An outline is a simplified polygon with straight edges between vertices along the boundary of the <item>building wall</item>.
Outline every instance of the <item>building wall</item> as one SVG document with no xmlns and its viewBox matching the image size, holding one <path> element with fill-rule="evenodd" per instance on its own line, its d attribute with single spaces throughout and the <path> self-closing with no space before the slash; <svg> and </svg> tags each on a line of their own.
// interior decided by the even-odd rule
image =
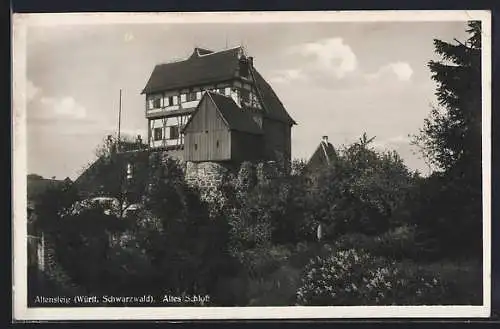
<svg viewBox="0 0 500 329">
<path fill-rule="evenodd" d="M 182 129 L 189 119 L 190 115 L 181 115 L 181 116 L 158 118 L 149 120 L 149 146 L 152 147 L 179 146 L 184 144 L 184 138 L 181 132 Z M 173 139 L 170 138 L 170 129 L 178 129 L 178 137 Z M 162 137 L 160 140 L 155 139 L 155 130 L 160 128 Z"/>
<path fill-rule="evenodd" d="M 264 152 L 262 152 L 262 146 L 263 136 L 235 131 L 231 131 L 231 160 L 238 162 L 247 161 L 254 161 L 259 160 L 263 158 Z"/>
<path fill-rule="evenodd" d="M 187 161 L 222 161 L 231 159 L 231 133 L 213 103 L 209 98 L 205 98 L 199 109 L 191 120 L 186 130 L 184 150 L 184 159 Z"/>
<path fill-rule="evenodd" d="M 268 159 L 272 159 L 281 160 L 277 157 L 283 156 L 285 160 L 290 161 L 291 159 L 291 127 L 285 123 L 278 121 L 266 118 L 263 120 L 264 140 L 266 152 L 266 156 Z"/>
<path fill-rule="evenodd" d="M 173 91 L 167 91 L 160 93 L 150 94 L 146 95 L 146 116 L 153 114 L 165 112 L 167 115 L 169 111 L 175 111 L 184 108 L 195 108 L 201 99 L 204 91 L 220 92 L 227 96 L 230 96 L 231 92 L 232 83 L 226 82 L 228 83 L 208 84 L 201 86 L 197 86 L 190 88 L 184 88 Z M 196 94 L 196 100 L 187 100 L 187 94 L 192 92 Z"/>
</svg>

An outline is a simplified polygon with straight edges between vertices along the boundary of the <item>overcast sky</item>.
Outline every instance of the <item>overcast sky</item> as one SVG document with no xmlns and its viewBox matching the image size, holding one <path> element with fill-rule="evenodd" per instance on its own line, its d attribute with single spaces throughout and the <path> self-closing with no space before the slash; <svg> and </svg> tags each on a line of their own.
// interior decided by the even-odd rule
<svg viewBox="0 0 500 329">
<path fill-rule="evenodd" d="M 451 41 L 455 38 L 465 41 L 465 22 L 383 23 L 293 23 L 137 25 L 88 25 L 29 28 L 27 36 L 28 120 L 28 171 L 47 177 L 76 178 L 86 164 L 95 159 L 94 150 L 107 134 L 117 133 L 119 89 L 123 89 L 123 105 L 122 128 L 125 133 L 146 136 L 145 101 L 141 93 L 155 64 L 188 57 L 195 46 L 216 50 L 243 45 L 249 55 L 254 57 L 254 65 L 270 83 L 297 124 L 292 130 L 292 157 L 309 159 L 323 135 L 328 135 L 331 142 L 337 146 L 355 141 L 365 132 L 370 136 L 376 136 L 375 147 L 397 150 L 409 168 L 427 172 L 427 168 L 410 144 L 409 134 L 416 134 L 430 110 L 430 104 L 436 104 L 435 87 L 426 64 L 429 60 L 436 58 L 433 49 L 433 38 Z"/>
</svg>

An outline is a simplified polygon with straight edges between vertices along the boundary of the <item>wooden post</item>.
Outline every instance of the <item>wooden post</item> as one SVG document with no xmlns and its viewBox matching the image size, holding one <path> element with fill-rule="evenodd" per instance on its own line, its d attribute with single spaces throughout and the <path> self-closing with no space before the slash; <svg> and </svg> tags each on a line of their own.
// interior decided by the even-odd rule
<svg viewBox="0 0 500 329">
<path fill-rule="evenodd" d="M 121 120 L 122 102 L 122 89 L 120 89 L 119 96 L 119 108 L 118 125 L 118 142 L 118 150 L 120 150 L 120 146 L 121 128 Z"/>
</svg>

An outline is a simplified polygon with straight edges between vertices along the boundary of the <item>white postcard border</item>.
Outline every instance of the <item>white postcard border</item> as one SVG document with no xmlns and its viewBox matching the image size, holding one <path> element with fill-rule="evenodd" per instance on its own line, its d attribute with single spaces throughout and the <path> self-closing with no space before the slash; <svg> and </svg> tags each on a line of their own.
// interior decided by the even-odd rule
<svg viewBox="0 0 500 329">
<path fill-rule="evenodd" d="M 12 188 L 13 204 L 13 319 L 18 320 L 195 320 L 218 319 L 283 319 L 346 318 L 444 318 L 489 317 L 491 308 L 491 198 L 490 194 L 491 174 L 491 15 L 489 11 L 436 11 L 300 12 L 166 13 L 103 13 L 27 14 L 13 14 L 13 74 L 13 100 L 12 104 L 13 132 L 13 184 Z M 27 271 L 26 178 L 27 169 L 26 150 L 26 28 L 30 26 L 84 24 L 166 24 L 206 23 L 321 22 L 365 22 L 388 21 L 394 22 L 455 21 L 466 21 L 469 20 L 482 20 L 482 102 L 483 118 L 482 122 L 483 166 L 483 306 L 363 306 L 301 307 L 297 306 L 283 307 L 156 307 L 118 308 L 114 307 L 98 308 L 27 308 Z"/>
</svg>

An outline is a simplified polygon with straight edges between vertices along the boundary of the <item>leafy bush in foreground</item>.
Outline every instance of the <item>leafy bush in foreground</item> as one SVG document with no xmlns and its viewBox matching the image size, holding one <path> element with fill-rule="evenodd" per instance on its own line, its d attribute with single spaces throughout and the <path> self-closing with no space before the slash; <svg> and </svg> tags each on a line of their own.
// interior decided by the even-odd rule
<svg viewBox="0 0 500 329">
<path fill-rule="evenodd" d="M 348 250 L 340 250 L 325 258 L 316 257 L 306 266 L 302 281 L 302 285 L 297 292 L 297 302 L 301 305 L 388 305 L 439 304 L 442 295 L 440 279 L 421 273 L 416 273 L 410 278 L 396 266 L 395 262 L 385 260 L 381 258 L 376 258 L 365 252 L 350 249 Z"/>
</svg>

